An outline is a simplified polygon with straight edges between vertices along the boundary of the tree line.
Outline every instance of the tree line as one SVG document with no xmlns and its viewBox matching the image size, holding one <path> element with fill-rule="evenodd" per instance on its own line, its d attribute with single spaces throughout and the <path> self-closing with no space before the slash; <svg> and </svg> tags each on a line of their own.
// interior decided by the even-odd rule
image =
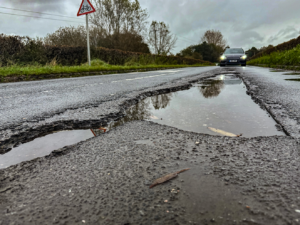
<svg viewBox="0 0 300 225">
<path fill-rule="evenodd" d="M 172 55 L 172 50 L 176 47 L 177 37 L 171 31 L 169 25 L 161 21 L 156 21 L 148 22 L 149 14 L 146 9 L 142 8 L 138 0 L 91 0 L 97 11 L 90 15 L 90 43 L 92 47 L 101 47 L 126 51 L 149 53 L 160 55 Z M 216 30 L 209 30 L 201 37 L 200 44 L 196 45 L 192 45 L 178 53 L 177 56 L 203 60 L 213 62 L 217 62 L 220 54 L 225 50 L 226 42 L 221 32 Z M 48 45 L 53 45 L 86 46 L 86 28 L 83 26 L 74 27 L 73 25 L 68 27 L 62 27 L 53 33 L 47 35 L 43 40 Z"/>
<path fill-rule="evenodd" d="M 146 53 L 150 53 L 150 52 L 161 55 L 165 55 L 170 54 L 176 43 L 176 37 L 172 35 L 168 25 L 163 22 L 154 21 L 149 25 L 148 19 L 149 17 L 147 10 L 142 8 L 138 0 L 91 0 L 96 9 L 96 12 L 90 15 L 90 43 L 92 47 L 101 47 L 126 51 Z M 48 45 L 56 45 L 60 46 L 64 45 L 75 46 L 86 46 L 86 28 L 83 26 L 74 27 L 73 25 L 68 27 L 62 27 L 53 33 L 48 34 L 43 40 Z"/>
<path fill-rule="evenodd" d="M 148 22 L 149 14 L 146 9 L 142 8 L 138 0 L 91 0 L 96 9 L 96 13 L 90 14 L 89 21 L 91 25 L 89 27 L 91 48 L 95 49 L 99 47 L 110 49 L 116 49 L 129 52 L 150 53 L 164 56 L 171 55 L 176 45 L 177 39 L 176 35 L 172 34 L 169 25 L 162 21 L 156 21 Z M 86 36 L 86 27 L 82 25 L 76 27 L 72 26 L 61 27 L 52 33 L 48 33 L 45 37 L 33 39 L 28 37 L 18 37 L 20 36 L 11 37 L 3 35 L 0 38 L 0 46 L 7 50 L 2 51 L 3 55 L 0 59 L 3 65 L 8 63 L 9 57 L 17 52 L 24 52 L 23 55 L 18 53 L 18 61 L 22 62 L 37 60 L 47 46 L 76 47 L 84 47 L 87 45 Z M 199 59 L 212 62 L 217 62 L 220 54 L 226 49 L 226 41 L 220 31 L 214 30 L 208 30 L 201 38 L 199 44 L 192 45 L 180 51 L 176 56 L 194 59 Z M 35 51 L 31 60 L 26 52 L 29 51 Z M 46 59 L 39 61 L 44 62 Z M 9 46 L 14 46 L 13 49 Z"/>
</svg>

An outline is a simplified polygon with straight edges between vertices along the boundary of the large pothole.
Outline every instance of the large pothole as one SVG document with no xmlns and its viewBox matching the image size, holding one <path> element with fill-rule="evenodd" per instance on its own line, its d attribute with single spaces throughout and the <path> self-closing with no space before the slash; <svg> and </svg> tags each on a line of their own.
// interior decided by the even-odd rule
<svg viewBox="0 0 300 225">
<path fill-rule="evenodd" d="M 63 131 L 52 133 L 42 137 L 37 138 L 30 142 L 22 144 L 13 148 L 7 153 L 0 156 L 0 168 L 4 168 L 25 161 L 31 160 L 38 157 L 42 157 L 49 154 L 54 150 L 83 141 L 103 133 L 115 127 L 134 120 L 147 120 L 189 131 L 214 135 L 241 135 L 245 137 L 285 135 L 281 130 L 281 126 L 277 124 L 270 115 L 257 104 L 252 101 L 251 97 L 246 94 L 246 88 L 242 81 L 234 74 L 227 73 L 194 84 L 190 89 L 186 90 L 149 97 L 141 101 L 127 110 L 126 116 L 119 120 L 112 122 L 107 127 L 100 127 L 96 129 Z"/>
</svg>

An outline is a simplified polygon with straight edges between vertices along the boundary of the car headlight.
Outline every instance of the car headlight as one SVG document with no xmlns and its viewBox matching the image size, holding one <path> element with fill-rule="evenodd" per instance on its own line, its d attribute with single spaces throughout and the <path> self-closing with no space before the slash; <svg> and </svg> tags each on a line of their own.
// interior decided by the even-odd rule
<svg viewBox="0 0 300 225">
<path fill-rule="evenodd" d="M 226 58 L 227 57 L 223 55 L 219 58 L 222 60 L 225 60 Z"/>
<path fill-rule="evenodd" d="M 244 55 L 240 57 L 241 59 L 245 60 L 247 57 L 248 56 Z"/>
</svg>

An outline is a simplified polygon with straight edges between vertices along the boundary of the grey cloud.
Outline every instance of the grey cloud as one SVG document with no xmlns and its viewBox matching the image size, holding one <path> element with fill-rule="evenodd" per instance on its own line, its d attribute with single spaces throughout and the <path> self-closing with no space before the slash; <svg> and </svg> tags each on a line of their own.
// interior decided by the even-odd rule
<svg viewBox="0 0 300 225">
<path fill-rule="evenodd" d="M 273 35 L 288 26 L 293 26 L 300 22 L 298 9 L 300 8 L 300 0 L 253 0 L 249 1 L 233 0 L 219 1 L 221 0 L 190 0 L 186 1 L 180 0 L 156 0 L 155 2 L 146 0 L 140 0 L 142 6 L 146 6 L 150 13 L 151 19 L 164 21 L 170 25 L 171 31 L 180 36 L 195 40 L 199 40 L 201 35 L 208 29 L 216 29 L 221 31 L 230 45 L 244 46 L 245 48 L 249 48 L 253 46 L 260 47 L 268 45 L 271 40 L 273 44 L 278 44 L 285 41 L 291 37 L 297 36 L 297 32 L 289 30 L 279 35 Z M 176 52 L 180 50 L 181 46 L 186 47 L 186 42 L 182 41 L 177 44 Z"/>
<path fill-rule="evenodd" d="M 257 47 L 257 48 L 271 44 L 275 45 L 286 41 L 299 35 L 300 23 L 299 12 L 300 4 L 300 0 L 252 0 L 248 1 L 236 0 L 159 0 L 152 1 L 146 0 L 139 0 L 142 7 L 148 9 L 150 16 L 149 21 L 154 20 L 163 21 L 170 25 L 171 31 L 179 37 L 179 39 L 174 54 L 189 45 L 197 44 L 206 30 L 211 29 L 220 30 L 230 45 L 235 46 L 241 46 L 245 48 Z M 38 19 L 30 19 L 30 23 L 22 18 L 7 17 L 1 20 L 0 28 L 3 33 L 11 33 L 44 36 L 48 33 L 53 32 L 61 26 L 76 25 L 72 23 L 62 22 L 41 21 Z M 28 10 L 75 16 L 78 10 L 81 0 L 1 0 L 3 6 L 18 8 L 22 8 Z"/>
<path fill-rule="evenodd" d="M 278 40 L 282 39 L 286 39 L 288 42 L 288 39 L 291 39 L 296 37 L 299 36 L 299 31 L 294 27 L 288 26 L 290 27 L 287 27 L 279 31 L 276 35 L 272 36 L 268 39 L 268 42 L 272 43 Z"/>
<path fill-rule="evenodd" d="M 29 10 L 33 11 L 44 12 L 51 12 L 62 13 L 66 11 L 65 3 L 68 1 L 56 0 L 40 0 L 42 1 L 34 0 L 9 0 L 11 1 L 7 1 L 13 8 Z"/>
</svg>

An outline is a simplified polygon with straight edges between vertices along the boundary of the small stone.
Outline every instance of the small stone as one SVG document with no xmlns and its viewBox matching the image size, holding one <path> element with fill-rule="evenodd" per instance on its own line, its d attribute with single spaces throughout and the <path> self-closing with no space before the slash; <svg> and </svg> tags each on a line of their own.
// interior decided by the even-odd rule
<svg viewBox="0 0 300 225">
<path fill-rule="evenodd" d="M 165 203 L 169 202 L 167 201 L 169 200 L 164 200 Z"/>
<path fill-rule="evenodd" d="M 295 210 L 295 212 L 300 213 L 300 210 Z"/>
<path fill-rule="evenodd" d="M 143 211 L 141 210 L 139 211 L 141 216 L 144 216 L 145 215 Z"/>
</svg>

